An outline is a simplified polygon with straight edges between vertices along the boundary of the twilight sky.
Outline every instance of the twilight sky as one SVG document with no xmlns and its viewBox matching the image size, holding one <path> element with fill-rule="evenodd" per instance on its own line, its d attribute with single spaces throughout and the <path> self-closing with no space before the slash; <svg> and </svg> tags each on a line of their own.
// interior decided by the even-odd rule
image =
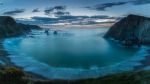
<svg viewBox="0 0 150 84">
<path fill-rule="evenodd" d="M 138 14 L 150 17 L 150 10 L 149 12 L 150 4 L 150 0 L 0 0 L 0 15 L 7 15 L 11 16 L 15 18 L 32 18 L 37 19 L 42 18 L 46 19 L 47 17 L 51 18 L 52 17 L 69 16 L 100 16 L 97 18 L 102 19 L 111 19 L 114 17 L 121 17 L 125 15 L 132 14 Z"/>
</svg>

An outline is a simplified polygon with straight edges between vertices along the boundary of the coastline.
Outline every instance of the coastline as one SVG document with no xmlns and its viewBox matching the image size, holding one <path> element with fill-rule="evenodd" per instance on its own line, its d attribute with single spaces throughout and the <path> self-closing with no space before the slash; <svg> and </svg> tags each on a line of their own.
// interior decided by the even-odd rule
<svg viewBox="0 0 150 84">
<path fill-rule="evenodd" d="M 0 61 L 1 61 L 0 65 L 4 66 L 5 67 L 14 67 L 18 69 L 21 69 L 22 71 L 22 68 L 18 66 L 15 65 L 11 60 L 9 56 L 10 54 L 4 49 L 3 44 L 4 39 L 1 39 L 0 42 Z M 43 79 L 44 80 L 48 78 L 43 77 L 40 75 L 35 74 L 30 72 L 25 72 L 25 74 L 26 74 L 32 78 L 33 79 Z"/>
<path fill-rule="evenodd" d="M 116 83 L 113 83 L 115 84 L 118 84 L 118 80 L 119 81 L 121 77 L 122 79 L 123 80 L 129 81 L 127 80 L 129 79 L 125 79 L 122 77 L 126 76 L 130 76 L 131 75 L 135 76 L 139 76 L 139 73 L 140 75 L 141 73 L 143 78 L 143 74 L 149 74 L 150 74 L 149 71 L 150 71 L 150 67 L 149 63 L 145 62 L 145 60 L 149 60 L 150 58 L 146 56 L 150 55 L 148 54 L 149 50 L 149 47 L 144 47 L 142 50 L 137 53 L 137 55 L 128 60 L 124 61 L 126 62 L 119 63 L 115 65 L 111 66 L 111 69 L 113 66 L 114 71 L 113 69 L 112 72 L 110 69 L 110 68 L 103 68 L 103 70 L 101 71 L 94 71 L 94 73 L 97 72 L 101 72 L 102 76 L 99 76 L 100 73 L 96 73 L 97 75 L 98 76 L 92 75 L 95 77 L 80 78 L 76 79 L 60 79 L 54 78 L 56 79 L 50 79 L 46 77 L 41 75 L 42 74 L 37 74 L 41 72 L 39 72 L 35 73 L 30 71 L 24 71 L 23 68 L 18 66 L 11 61 L 9 57 L 12 54 L 5 53 L 6 56 L 2 57 L 4 56 L 0 57 L 3 58 L 7 64 L 17 68 L 23 70 L 24 73 L 28 75 L 29 78 L 28 79 L 33 82 L 33 84 L 39 83 L 46 84 L 52 83 L 53 84 L 53 83 L 58 84 L 62 83 L 63 84 L 69 83 L 72 84 L 92 84 L 94 80 L 95 81 L 98 83 L 101 83 L 102 81 L 102 84 L 109 83 L 109 84 L 114 84 L 109 82 L 106 81 L 115 81 L 116 79 Z M 4 52 L 7 52 L 3 47 L 2 45 L 0 48 L 0 50 L 6 51 Z M 109 71 L 110 70 L 111 72 L 110 72 L 106 74 L 105 73 L 104 75 L 105 71 Z M 142 63 L 147 66 L 142 67 Z M 137 67 L 141 67 L 139 69 L 135 68 Z M 85 74 L 86 75 L 88 75 L 86 71 Z M 1 40 L 1 44 L 2 42 L 4 40 Z M 141 79 L 139 80 L 137 81 L 139 81 L 143 80 Z M 117 71 L 120 70 L 121 70 L 121 72 Z M 124 83 L 127 84 L 131 84 L 129 83 Z M 122 84 L 122 80 L 120 84 Z M 84 83 L 87 82 L 89 83 Z M 93 72 L 91 73 L 93 74 Z M 50 75 L 52 75 L 51 73 Z M 132 78 L 134 78 L 133 76 Z M 65 75 L 66 77 L 66 74 Z"/>
<path fill-rule="evenodd" d="M 11 59 L 10 61 L 11 56 L 13 58 L 18 57 L 16 58 L 21 57 L 23 56 L 17 56 L 14 54 L 7 53 L 5 57 L 3 59 L 7 60 L 6 62 L 10 65 L 20 69 L 24 71 L 25 71 L 26 74 L 29 74 L 32 79 L 39 80 L 37 79 L 46 80 L 76 80 L 85 79 L 94 78 L 103 77 L 108 75 L 122 73 L 130 71 L 135 71 L 133 72 L 139 71 L 139 69 L 137 70 L 134 68 L 137 67 L 142 66 L 141 63 L 142 65 L 141 60 L 142 62 L 145 58 L 145 56 L 142 56 L 147 52 L 144 52 L 148 50 L 144 48 L 136 55 L 138 56 L 134 56 L 130 58 L 132 59 L 128 59 L 120 63 L 118 63 L 114 65 L 109 66 L 100 68 L 96 67 L 92 68 L 89 70 L 85 70 L 81 69 L 79 70 L 63 68 L 57 68 L 57 69 L 53 67 L 51 67 L 46 71 L 45 72 L 41 70 L 42 71 L 33 71 L 35 70 L 31 67 L 33 66 L 29 67 L 26 66 L 31 65 L 32 65 L 32 63 L 33 62 L 29 62 L 30 60 L 26 62 L 25 63 L 23 59 L 23 58 L 18 59 L 18 60 L 22 60 L 23 61 L 23 62 L 20 62 L 22 63 L 16 61 L 16 62 Z M 1 47 L 5 52 L 9 52 L 9 50 L 4 50 L 3 46 Z M 39 65 L 44 67 L 42 68 L 47 68 L 47 64 L 46 66 L 41 65 Z M 21 66 L 19 66 L 23 63 L 25 65 Z M 31 64 L 25 64 L 27 63 L 31 63 Z M 37 61 L 36 64 L 38 64 Z M 35 68 L 38 69 L 38 68 L 39 67 Z M 34 62 L 33 65 L 34 67 Z M 16 36 L 15 38 L 17 38 Z"/>
<path fill-rule="evenodd" d="M 14 64 L 13 64 L 8 56 L 9 54 L 8 55 L 7 51 L 5 51 L 4 47 L 3 49 L 3 40 L 4 39 L 0 40 L 0 58 L 2 62 L 2 65 L 10 66 L 14 66 Z"/>
<path fill-rule="evenodd" d="M 96 67 L 97 68 L 92 68 L 88 70 L 80 69 L 76 69 L 60 68 L 48 67 L 47 65 L 40 63 L 35 60 L 26 59 L 22 56 L 16 56 L 12 54 L 9 56 L 7 56 L 13 59 L 12 61 L 15 65 L 19 67 L 26 72 L 31 73 L 35 79 L 40 79 L 41 77 L 45 79 L 54 80 L 78 80 L 83 79 L 94 78 L 103 77 L 108 75 L 122 73 L 130 71 L 134 71 L 135 67 L 140 66 L 141 66 L 141 65 L 140 61 L 145 59 L 145 54 L 148 52 L 144 52 L 148 49 L 144 47 L 143 47 L 141 51 L 140 51 L 134 56 L 130 58 L 132 59 L 128 59 L 120 63 L 117 63 L 117 64 L 105 67 L 98 68 Z M 18 60 L 22 60 L 23 62 L 18 61 Z M 15 59 L 16 57 L 17 59 L 17 60 Z"/>
</svg>

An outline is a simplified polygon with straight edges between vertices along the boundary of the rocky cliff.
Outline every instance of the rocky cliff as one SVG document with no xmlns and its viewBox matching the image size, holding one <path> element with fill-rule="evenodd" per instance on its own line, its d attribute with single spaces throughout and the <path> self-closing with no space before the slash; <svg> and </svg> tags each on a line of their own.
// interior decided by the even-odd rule
<svg viewBox="0 0 150 84">
<path fill-rule="evenodd" d="M 124 42 L 136 43 L 137 42 L 138 42 L 146 44 L 144 43 L 150 43 L 150 18 L 142 16 L 134 15 L 128 15 L 128 16 L 122 19 L 111 27 L 109 31 L 106 33 L 104 37 L 107 38 L 112 38 L 116 40 L 118 40 Z"/>
<path fill-rule="evenodd" d="M 16 22 L 12 17 L 6 16 L 0 16 L 0 38 L 8 37 L 21 35 L 28 32 L 32 29 L 40 29 L 40 27 L 33 25 L 25 25 L 20 23 L 16 23 Z"/>
</svg>

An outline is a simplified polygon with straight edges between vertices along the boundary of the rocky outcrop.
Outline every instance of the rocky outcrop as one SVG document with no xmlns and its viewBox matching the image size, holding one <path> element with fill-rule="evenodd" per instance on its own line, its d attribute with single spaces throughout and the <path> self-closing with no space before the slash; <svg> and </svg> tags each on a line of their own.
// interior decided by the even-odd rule
<svg viewBox="0 0 150 84">
<path fill-rule="evenodd" d="M 142 16 L 134 15 L 128 15 L 128 16 L 122 19 L 111 27 L 109 31 L 106 33 L 104 37 L 107 38 L 112 38 L 116 40 L 118 40 L 122 42 L 133 43 L 150 43 L 150 18 Z"/>
<path fill-rule="evenodd" d="M 40 29 L 40 27 L 33 25 L 27 25 L 19 23 L 16 23 L 16 22 L 12 17 L 8 16 L 0 16 L 0 38 L 2 38 L 14 36 L 18 36 L 24 34 L 28 32 L 32 29 Z"/>
</svg>

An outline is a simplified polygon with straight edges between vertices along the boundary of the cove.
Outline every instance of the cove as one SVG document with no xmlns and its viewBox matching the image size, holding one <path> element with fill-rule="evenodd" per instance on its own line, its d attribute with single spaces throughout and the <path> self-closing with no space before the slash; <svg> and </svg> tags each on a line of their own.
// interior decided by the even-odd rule
<svg viewBox="0 0 150 84">
<path fill-rule="evenodd" d="M 25 70 L 40 73 L 40 76 L 44 74 L 50 78 L 62 78 L 68 77 L 70 78 L 76 76 L 77 79 L 77 75 L 74 74 L 78 74 L 82 79 L 82 76 L 78 73 L 81 73 L 80 71 L 85 70 L 96 69 L 113 65 L 129 59 L 135 55 L 139 49 L 130 47 L 124 47 L 110 40 L 103 39 L 103 35 L 107 32 L 108 28 L 104 27 L 102 28 L 93 28 L 91 29 L 77 28 L 55 29 L 50 29 L 49 31 L 49 35 L 45 34 L 44 30 L 40 30 L 32 31 L 32 34 L 27 35 L 26 37 L 12 38 L 6 39 L 4 42 L 4 46 L 7 51 L 11 54 L 12 54 L 11 59 L 15 62 L 20 66 L 25 67 Z M 54 71 L 55 76 L 50 76 L 49 73 L 52 74 L 52 71 Z M 54 31 L 58 31 L 58 34 L 56 35 L 53 34 Z M 32 61 L 36 61 L 35 65 Z M 66 74 L 70 74 L 67 77 Z M 22 60 L 21 62 L 20 64 L 20 60 Z M 63 75 L 61 75 L 62 73 L 63 71 Z M 41 65 L 38 64 L 43 64 Z M 88 77 L 90 76 L 89 74 Z M 65 77 L 64 76 L 65 73 Z"/>
</svg>

